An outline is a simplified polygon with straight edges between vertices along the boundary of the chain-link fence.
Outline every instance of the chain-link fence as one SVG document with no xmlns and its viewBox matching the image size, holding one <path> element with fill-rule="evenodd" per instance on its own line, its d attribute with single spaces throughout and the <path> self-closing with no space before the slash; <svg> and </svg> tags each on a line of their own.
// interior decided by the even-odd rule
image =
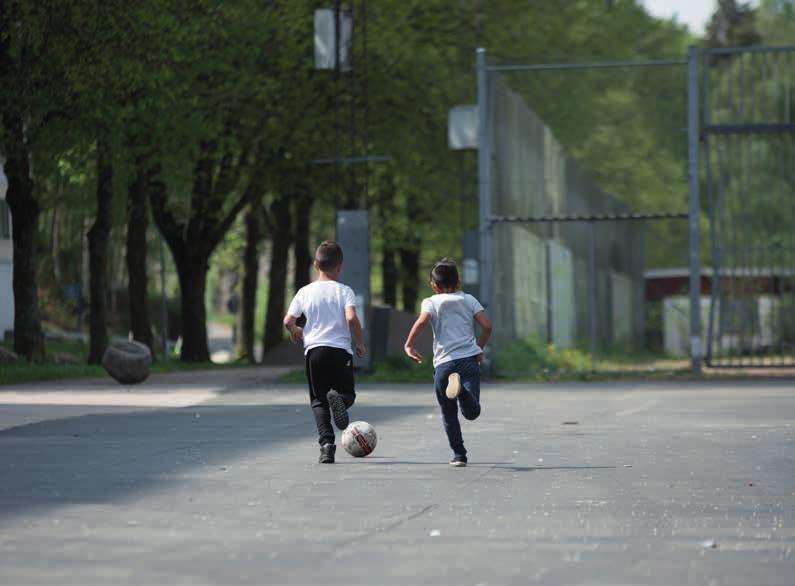
<svg viewBox="0 0 795 586">
<path fill-rule="evenodd" d="M 483 266 L 486 299 L 496 323 L 493 364 L 497 374 L 626 369 L 659 365 L 661 359 L 686 369 L 689 335 L 666 341 L 666 322 L 689 325 L 689 314 L 664 298 L 688 294 L 688 289 L 668 291 L 667 297 L 649 293 L 649 270 L 666 268 L 689 279 L 688 193 L 687 124 L 688 106 L 687 59 L 638 63 L 529 65 L 489 63 L 480 83 L 485 86 L 486 122 L 481 138 L 489 156 L 481 158 L 481 208 L 489 210 L 481 220 L 482 256 L 491 260 Z M 484 205 L 484 181 L 488 198 Z"/>
<path fill-rule="evenodd" d="M 481 294 L 498 324 L 492 360 L 497 373 L 678 367 L 699 370 L 703 352 L 708 366 L 795 366 L 795 135 L 793 87 L 795 80 L 795 46 L 700 50 L 692 46 L 684 59 L 535 65 L 487 62 L 484 51 L 479 54 Z"/>
<path fill-rule="evenodd" d="M 752 48 L 704 50 L 702 57 L 703 79 L 703 133 L 705 149 L 706 192 L 709 209 L 713 269 L 706 358 L 708 364 L 722 367 L 777 366 L 795 366 L 795 186 L 795 134 L 793 90 L 795 83 L 795 47 L 756 47 Z"/>
<path fill-rule="evenodd" d="M 511 89 L 503 76 L 496 74 L 490 77 L 489 99 L 494 115 L 492 131 L 492 202 L 494 258 L 499 259 L 493 270 L 493 314 L 500 326 L 495 337 L 495 346 L 503 348 L 516 340 L 534 339 L 563 348 L 572 348 L 593 334 L 600 344 L 636 345 L 641 342 L 643 330 L 644 227 L 641 222 L 621 221 L 595 221 L 598 216 L 609 217 L 629 214 L 631 209 L 603 191 L 591 176 L 566 153 L 552 132 L 529 107 L 522 96 Z M 577 215 L 590 221 L 576 221 Z"/>
</svg>

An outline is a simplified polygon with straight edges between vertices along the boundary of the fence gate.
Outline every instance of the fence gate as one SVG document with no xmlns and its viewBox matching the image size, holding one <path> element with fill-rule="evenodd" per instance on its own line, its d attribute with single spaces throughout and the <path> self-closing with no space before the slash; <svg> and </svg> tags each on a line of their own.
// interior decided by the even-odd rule
<svg viewBox="0 0 795 586">
<path fill-rule="evenodd" d="M 704 143 L 706 191 L 709 214 L 712 271 L 707 338 L 706 362 L 709 366 L 732 367 L 795 366 L 795 125 L 793 121 L 793 82 L 795 78 L 795 47 L 757 47 L 753 48 L 708 49 L 702 50 L 703 94 L 702 139 Z"/>
</svg>

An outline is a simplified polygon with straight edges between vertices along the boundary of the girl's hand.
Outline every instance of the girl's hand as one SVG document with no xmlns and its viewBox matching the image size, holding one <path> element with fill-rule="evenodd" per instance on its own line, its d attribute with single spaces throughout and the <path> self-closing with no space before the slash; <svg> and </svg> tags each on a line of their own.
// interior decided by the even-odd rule
<svg viewBox="0 0 795 586">
<path fill-rule="evenodd" d="M 423 363 L 422 362 L 422 355 L 412 346 L 406 345 L 404 347 L 404 351 L 408 357 L 419 364 Z"/>
</svg>

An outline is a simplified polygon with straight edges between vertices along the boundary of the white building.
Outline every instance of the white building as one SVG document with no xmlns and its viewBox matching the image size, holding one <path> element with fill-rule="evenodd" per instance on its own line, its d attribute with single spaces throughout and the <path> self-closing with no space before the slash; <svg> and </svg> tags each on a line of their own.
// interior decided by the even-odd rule
<svg viewBox="0 0 795 586">
<path fill-rule="evenodd" d="M 712 342 L 719 351 L 741 355 L 756 348 L 774 348 L 780 346 L 784 335 L 789 335 L 792 322 L 784 318 L 782 311 L 790 312 L 792 307 L 787 298 L 793 282 L 793 271 L 782 268 L 762 268 L 732 267 L 724 269 L 721 273 L 726 298 L 724 302 L 716 301 L 714 317 L 718 322 Z M 663 344 L 666 354 L 682 356 L 689 354 L 690 340 L 690 329 L 689 270 L 685 268 L 647 270 L 644 274 L 646 285 L 646 303 L 661 303 Z M 708 327 L 712 302 L 713 274 L 712 267 L 704 267 L 701 273 L 700 286 L 701 290 L 700 305 L 702 332 L 701 347 L 707 349 Z"/>
<path fill-rule="evenodd" d="M 5 199 L 8 185 L 6 176 L 3 170 L 3 161 L 0 157 L 0 339 L 6 330 L 13 330 L 14 320 L 14 303 L 12 285 L 12 264 L 13 260 L 11 234 L 11 221 L 10 212 Z"/>
</svg>

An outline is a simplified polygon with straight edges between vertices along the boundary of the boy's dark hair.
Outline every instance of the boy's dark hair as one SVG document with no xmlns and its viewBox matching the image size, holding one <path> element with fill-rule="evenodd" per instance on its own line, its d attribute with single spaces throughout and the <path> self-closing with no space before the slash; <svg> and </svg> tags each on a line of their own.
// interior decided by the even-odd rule
<svg viewBox="0 0 795 586">
<path fill-rule="evenodd" d="M 321 243 L 316 250 L 315 256 L 319 269 L 324 272 L 332 270 L 340 266 L 343 261 L 343 252 L 341 247 L 337 242 L 328 240 Z"/>
<path fill-rule="evenodd" d="M 438 288 L 443 290 L 456 289 L 459 283 L 459 275 L 457 266 L 454 260 L 448 257 L 445 257 L 436 262 L 430 272 L 430 279 Z"/>
</svg>

